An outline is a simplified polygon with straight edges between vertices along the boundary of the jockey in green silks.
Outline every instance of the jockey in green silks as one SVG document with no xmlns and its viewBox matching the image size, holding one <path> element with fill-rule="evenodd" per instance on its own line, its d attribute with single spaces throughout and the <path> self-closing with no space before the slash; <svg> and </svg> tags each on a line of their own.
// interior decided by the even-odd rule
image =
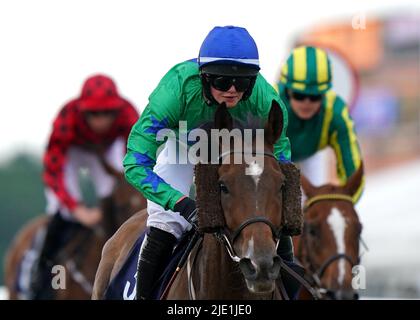
<svg viewBox="0 0 420 320">
<path fill-rule="evenodd" d="M 349 110 L 346 104 L 332 89 L 332 73 L 330 60 L 326 52 L 322 49 L 310 46 L 302 46 L 294 49 L 282 67 L 280 78 L 277 84 L 277 89 L 281 98 L 286 104 L 289 117 L 289 124 L 287 130 L 287 135 L 291 142 L 292 161 L 299 162 L 311 157 L 324 148 L 331 147 L 335 153 L 337 165 L 337 173 L 340 183 L 344 184 L 359 167 L 362 161 L 360 149 L 354 127 L 353 121 L 349 114 Z M 356 193 L 352 195 L 354 203 L 359 200 L 364 186 L 364 177 Z"/>
<path fill-rule="evenodd" d="M 193 180 L 194 165 L 190 163 L 183 164 L 169 161 L 172 141 L 168 140 L 161 152 L 157 156 L 157 149 L 165 143 L 158 138 L 158 133 L 162 130 L 170 129 L 180 135 L 180 121 L 186 121 L 186 130 L 190 131 L 213 119 L 217 106 L 222 103 L 226 104 L 228 111 L 235 120 L 246 120 L 249 114 L 262 119 L 267 119 L 273 101 L 278 102 L 282 110 L 284 122 L 282 135 L 274 145 L 274 156 L 281 162 L 290 161 L 290 144 L 286 135 L 287 119 L 287 110 L 277 93 L 260 73 L 258 50 L 254 40 L 245 28 L 230 26 L 214 28 L 207 36 L 200 48 L 198 59 L 189 60 L 176 65 L 164 76 L 149 98 L 149 102 L 137 123 L 133 127 L 127 143 L 127 154 L 124 160 L 125 175 L 128 181 L 148 199 L 148 230 L 140 251 L 137 270 L 137 299 L 151 299 L 153 287 L 170 256 L 174 245 L 191 226 L 188 218 L 196 209 L 195 201 L 188 196 Z M 290 236 L 283 235 L 277 252 L 283 259 L 293 262 L 293 250 Z"/>
</svg>

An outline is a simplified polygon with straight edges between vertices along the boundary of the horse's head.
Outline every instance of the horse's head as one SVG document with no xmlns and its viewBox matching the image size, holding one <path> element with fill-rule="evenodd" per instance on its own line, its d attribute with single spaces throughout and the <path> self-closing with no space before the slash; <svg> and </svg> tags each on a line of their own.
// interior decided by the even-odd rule
<svg viewBox="0 0 420 320">
<path fill-rule="evenodd" d="M 304 176 L 301 177 L 302 187 L 308 199 L 305 205 L 305 222 L 299 250 L 298 254 L 307 268 L 312 274 L 317 285 L 321 289 L 321 293 L 325 298 L 338 299 L 357 299 L 358 295 L 352 288 L 352 267 L 359 262 L 359 241 L 362 227 L 352 201 L 352 196 L 356 191 L 363 176 L 363 164 L 359 169 L 353 174 L 345 185 L 340 187 L 329 184 L 318 187 L 313 186 Z"/>
<path fill-rule="evenodd" d="M 203 227 L 203 220 L 221 212 L 220 221 L 214 223 L 217 218 L 212 221 L 214 227 L 219 227 L 217 234 L 224 243 L 233 260 L 238 262 L 249 291 L 255 293 L 268 293 L 274 291 L 280 268 L 280 258 L 277 254 L 277 249 L 280 233 L 284 231 L 293 232 L 299 232 L 299 222 L 293 217 L 300 214 L 300 202 L 299 175 L 297 169 L 290 163 L 281 166 L 273 154 L 274 144 L 280 136 L 283 128 L 283 121 L 282 110 L 277 103 L 273 102 L 268 121 L 264 127 L 263 135 L 255 134 L 248 145 L 244 142 L 243 147 L 240 151 L 232 145 L 221 153 L 220 159 L 220 165 L 216 165 L 212 175 L 200 175 L 199 169 L 196 174 L 198 204 L 200 211 L 200 226 Z M 217 128 L 231 130 L 233 125 L 232 118 L 223 105 L 216 111 L 215 122 Z M 205 185 L 211 189 L 203 189 L 201 185 Z M 294 184 L 294 192 L 289 191 Z M 254 157 L 251 161 L 248 156 Z"/>
</svg>

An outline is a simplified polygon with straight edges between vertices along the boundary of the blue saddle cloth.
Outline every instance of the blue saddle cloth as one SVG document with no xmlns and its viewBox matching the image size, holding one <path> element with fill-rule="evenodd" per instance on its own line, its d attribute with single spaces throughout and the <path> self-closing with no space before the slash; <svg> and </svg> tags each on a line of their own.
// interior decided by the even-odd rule
<svg viewBox="0 0 420 320">
<path fill-rule="evenodd" d="M 136 296 L 136 279 L 137 265 L 140 249 L 146 233 L 146 231 L 139 236 L 127 257 L 125 262 L 120 270 L 109 284 L 104 297 L 108 300 L 134 300 Z M 172 256 L 159 281 L 155 286 L 152 296 L 153 299 L 158 300 L 169 282 L 177 266 L 187 247 L 192 234 L 187 232 L 180 240 L 175 248 Z"/>
</svg>

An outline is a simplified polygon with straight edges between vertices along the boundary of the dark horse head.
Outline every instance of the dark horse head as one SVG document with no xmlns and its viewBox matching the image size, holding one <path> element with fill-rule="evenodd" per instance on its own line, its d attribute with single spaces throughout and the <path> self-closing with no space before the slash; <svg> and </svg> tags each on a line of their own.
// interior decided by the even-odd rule
<svg viewBox="0 0 420 320">
<path fill-rule="evenodd" d="M 292 163 L 280 163 L 274 156 L 274 145 L 281 135 L 283 128 L 283 113 L 277 102 L 273 101 L 267 122 L 262 126 L 263 134 L 258 135 L 255 127 L 251 130 L 253 137 L 250 144 L 243 142 L 241 149 L 230 140 L 220 144 L 223 150 L 219 156 L 219 164 L 197 165 L 196 170 L 197 202 L 199 210 L 199 226 L 203 232 L 213 233 L 224 246 L 223 251 L 228 251 L 228 260 L 238 265 L 247 288 L 253 294 L 263 294 L 272 293 L 276 287 L 276 280 L 279 276 L 280 266 L 280 257 L 276 254 L 280 233 L 299 234 L 302 224 L 299 172 Z M 225 105 L 220 105 L 215 115 L 215 127 L 220 130 L 225 129 L 232 133 L 235 124 Z M 247 130 L 240 130 L 245 135 Z"/>
<path fill-rule="evenodd" d="M 363 175 L 363 165 L 361 165 L 344 186 L 337 186 L 329 184 L 318 187 L 313 186 L 304 176 L 301 177 L 302 187 L 308 199 L 305 205 L 304 213 L 305 217 L 304 230 L 298 246 L 297 255 L 309 272 L 320 292 L 321 297 L 329 299 L 357 299 L 358 295 L 352 287 L 352 268 L 359 263 L 359 244 L 362 227 L 353 204 L 352 198 L 361 182 Z"/>
</svg>

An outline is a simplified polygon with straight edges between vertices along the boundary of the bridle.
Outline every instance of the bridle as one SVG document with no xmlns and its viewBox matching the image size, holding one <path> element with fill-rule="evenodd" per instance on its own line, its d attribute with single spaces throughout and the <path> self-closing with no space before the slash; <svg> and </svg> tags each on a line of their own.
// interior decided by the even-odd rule
<svg viewBox="0 0 420 320">
<path fill-rule="evenodd" d="M 242 222 L 238 228 L 231 233 L 226 227 L 219 230 L 214 233 L 215 238 L 224 246 L 230 257 L 234 262 L 239 263 L 241 260 L 234 250 L 234 243 L 244 229 L 248 226 L 255 223 L 263 223 L 269 226 L 271 230 L 273 238 L 276 243 L 276 253 L 279 245 L 282 230 L 282 226 L 276 227 L 273 223 L 263 216 L 256 216 Z M 314 299 L 317 299 L 316 291 L 311 287 L 307 280 L 302 277 L 291 268 L 280 258 L 280 266 L 288 273 L 298 281 L 313 295 Z M 224 157 L 236 153 L 260 155 L 272 158 L 277 161 L 278 161 L 272 152 L 248 152 L 250 153 L 242 152 L 236 152 L 231 150 L 221 154 L 219 157 L 219 162 L 220 164 Z M 280 287 L 281 295 L 287 300 L 289 299 L 282 280 L 280 279 Z"/>
<path fill-rule="evenodd" d="M 238 228 L 232 232 L 229 231 L 226 226 L 223 228 L 215 232 L 214 235 L 219 242 L 223 244 L 227 251 L 231 259 L 235 262 L 239 262 L 240 260 L 234 249 L 234 243 L 244 229 L 248 226 L 255 223 L 263 223 L 269 226 L 271 230 L 274 239 L 276 243 L 276 251 L 279 244 L 281 233 L 282 227 L 276 227 L 271 221 L 266 218 L 262 216 L 256 216 L 242 222 Z M 221 164 L 224 157 L 233 154 L 238 153 L 242 154 L 259 155 L 270 157 L 277 160 L 273 153 L 269 152 L 242 152 L 230 150 L 221 154 L 218 159 Z"/>
<path fill-rule="evenodd" d="M 282 226 L 276 227 L 273 223 L 263 216 L 256 216 L 242 222 L 238 228 L 232 232 L 229 231 L 226 226 L 214 232 L 213 234 L 217 240 L 226 250 L 233 262 L 239 263 L 241 259 L 239 257 L 236 253 L 233 245 L 236 240 L 244 229 L 250 225 L 256 223 L 263 223 L 269 226 L 271 230 L 273 238 L 276 243 L 276 253 L 280 241 Z M 198 253 L 201 248 L 202 241 L 198 241 L 198 248 L 192 258 L 190 251 L 187 258 L 191 268 L 187 268 L 188 290 L 190 299 L 195 299 L 196 296 L 192 278 L 192 267 L 195 263 Z M 311 287 L 310 283 L 291 268 L 280 258 L 280 266 L 288 273 L 298 281 L 313 295 L 314 299 L 318 299 L 317 292 Z M 278 161 L 272 152 L 263 152 L 259 153 L 255 152 L 249 152 L 248 154 L 265 156 L 270 157 Z M 224 157 L 236 153 L 247 154 L 244 152 L 236 152 L 232 150 L 224 153 L 219 156 L 219 163 L 220 165 Z M 280 288 L 281 294 L 287 301 L 289 298 L 284 287 L 283 281 L 280 281 Z M 198 238 L 202 240 L 202 235 Z M 272 297 L 274 299 L 274 292 Z"/>
<path fill-rule="evenodd" d="M 352 268 L 360 263 L 360 255 L 355 262 L 349 255 L 343 253 L 339 253 L 331 256 L 322 263 L 320 267 L 316 268 L 314 264 L 310 254 L 306 254 L 306 258 L 311 274 L 309 275 L 310 279 L 308 279 L 314 288 L 319 298 L 326 297 L 335 298 L 336 294 L 334 290 L 329 289 L 322 286 L 321 279 L 326 271 L 331 265 L 335 261 L 343 259 L 350 264 Z M 308 199 L 305 202 L 303 210 L 305 212 L 314 204 L 321 201 L 335 200 L 339 200 L 349 202 L 353 205 L 354 203 L 353 199 L 351 196 L 343 194 L 321 194 Z M 303 248 L 302 243 L 308 248 L 307 230 L 307 225 L 305 224 L 298 250 L 298 255 L 301 256 Z M 365 247 L 367 248 L 362 239 L 360 237 L 360 240 Z"/>
</svg>

